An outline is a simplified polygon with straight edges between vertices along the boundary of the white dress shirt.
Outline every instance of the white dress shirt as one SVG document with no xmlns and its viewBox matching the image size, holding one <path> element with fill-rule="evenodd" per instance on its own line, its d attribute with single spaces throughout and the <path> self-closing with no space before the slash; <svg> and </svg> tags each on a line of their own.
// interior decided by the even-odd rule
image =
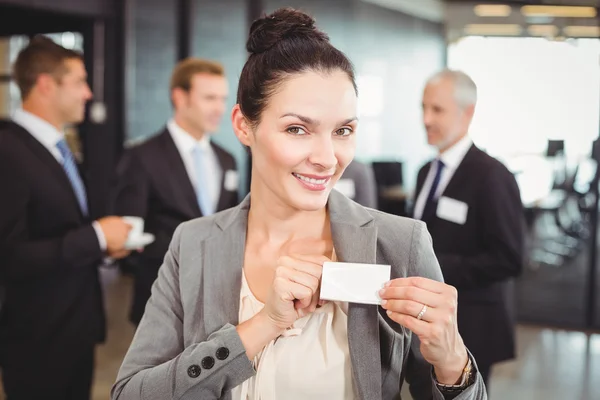
<svg viewBox="0 0 600 400">
<path fill-rule="evenodd" d="M 186 171 L 195 190 L 197 185 L 196 172 L 194 165 L 193 152 L 196 146 L 200 146 L 206 155 L 203 159 L 204 167 L 208 172 L 205 176 L 207 183 L 207 189 L 209 190 L 210 200 L 214 210 L 217 211 L 217 207 L 220 196 L 221 185 L 223 172 L 218 158 L 212 146 L 208 135 L 204 135 L 201 140 L 197 140 L 182 128 L 172 119 L 167 122 L 167 128 L 179 152 L 185 167 Z"/>
<path fill-rule="evenodd" d="M 444 167 L 434 198 L 437 199 L 444 191 L 455 172 L 473 143 L 469 136 L 467 135 L 436 158 L 442 161 Z M 437 163 L 432 163 L 425 181 L 415 203 L 414 216 L 415 219 L 421 219 L 427 197 L 431 189 L 437 169 Z"/>
<path fill-rule="evenodd" d="M 53 155 L 62 168 L 63 158 L 56 144 L 64 138 L 64 133 L 61 132 L 48 122 L 37 116 L 22 109 L 17 109 L 12 116 L 13 121 L 25 129 Z M 101 249 L 105 251 L 107 247 L 106 243 L 106 239 L 102 230 L 98 222 L 94 221 L 92 224 L 98 238 Z"/>
</svg>

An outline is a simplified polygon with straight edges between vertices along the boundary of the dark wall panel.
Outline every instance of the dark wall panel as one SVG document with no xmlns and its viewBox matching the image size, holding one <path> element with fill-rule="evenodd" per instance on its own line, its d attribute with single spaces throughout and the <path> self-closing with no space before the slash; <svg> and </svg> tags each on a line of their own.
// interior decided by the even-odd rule
<svg viewBox="0 0 600 400">
<path fill-rule="evenodd" d="M 126 108 L 127 112 L 126 125 L 126 141 L 135 141 L 144 139 L 162 129 L 171 113 L 171 106 L 169 96 L 169 79 L 177 58 L 176 7 L 176 2 L 161 0 L 131 0 L 126 17 L 126 37 L 127 43 L 126 66 Z"/>
<path fill-rule="evenodd" d="M 0 0 L 0 5 L 6 4 L 51 11 L 76 14 L 91 16 L 105 16 L 114 15 L 114 8 L 119 0 Z"/>
</svg>

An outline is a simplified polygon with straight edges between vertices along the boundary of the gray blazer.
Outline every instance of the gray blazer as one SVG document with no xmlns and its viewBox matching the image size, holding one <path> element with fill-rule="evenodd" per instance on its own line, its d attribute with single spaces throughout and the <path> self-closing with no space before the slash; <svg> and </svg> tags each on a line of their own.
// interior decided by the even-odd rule
<svg viewBox="0 0 600 400">
<path fill-rule="evenodd" d="M 230 390 L 256 374 L 234 326 L 238 323 L 239 299 L 250 196 L 239 205 L 216 214 L 187 222 L 178 227 L 152 290 L 152 295 L 111 392 L 111 399 L 203 399 L 231 399 Z M 418 349 L 418 342 L 411 332 L 389 319 L 379 306 L 350 303 L 348 314 L 348 336 L 355 390 L 359 398 L 365 400 L 399 399 L 401 385 L 405 378 L 415 399 L 444 399 L 432 380 L 431 366 L 424 361 Z M 390 215 L 362 207 L 333 189 L 328 202 L 334 245 L 337 256 L 342 260 L 350 262 L 392 264 L 392 278 L 418 275 L 442 281 L 442 276 L 424 223 Z M 486 399 L 485 386 L 478 373 L 476 383 L 455 399 L 462 400 Z"/>
</svg>

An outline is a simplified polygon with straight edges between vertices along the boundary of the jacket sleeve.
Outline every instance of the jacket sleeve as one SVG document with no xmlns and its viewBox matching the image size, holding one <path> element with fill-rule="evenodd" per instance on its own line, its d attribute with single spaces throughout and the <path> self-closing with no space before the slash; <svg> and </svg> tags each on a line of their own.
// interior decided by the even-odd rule
<svg viewBox="0 0 600 400">
<path fill-rule="evenodd" d="M 132 149 L 128 149 L 122 156 L 117 166 L 116 181 L 111 194 L 111 211 L 118 215 L 136 216 L 146 218 L 148 205 L 149 185 L 147 174 L 138 158 Z"/>
<path fill-rule="evenodd" d="M 136 216 L 147 220 L 149 211 L 149 205 L 151 201 L 151 183 L 149 175 L 141 160 L 141 155 L 134 149 L 130 149 L 124 153 L 119 162 L 117 169 L 117 182 L 112 190 L 111 197 L 112 209 L 116 215 L 131 216 Z M 128 260 L 135 263 L 137 259 L 151 260 L 158 267 L 161 263 L 169 247 L 172 237 L 172 232 L 167 232 L 163 230 L 155 230 L 155 241 L 143 249 L 143 254 L 139 255 L 135 253 L 128 257 Z"/>
<path fill-rule="evenodd" d="M 116 382 L 111 391 L 111 400 L 154 400 L 220 398 L 226 393 L 252 376 L 255 372 L 235 327 L 228 323 L 203 341 L 184 347 L 183 328 L 184 317 L 179 282 L 179 248 L 182 235 L 185 235 L 185 224 L 178 227 L 152 290 L 152 294 L 143 317 L 121 367 Z M 202 368 L 202 362 L 205 357 L 212 357 L 216 364 L 211 368 Z"/>
<path fill-rule="evenodd" d="M 91 224 L 81 226 L 41 239 L 33 238 L 28 228 L 31 223 L 28 209 L 33 200 L 27 177 L 21 176 L 8 162 L 9 156 L 0 163 L 0 186 L 3 192 L 0 198 L 0 210 L 3 215 L 0 219 L 0 243 L 2 263 L 1 273 L 3 278 L 9 281 L 19 281 L 67 272 L 71 269 L 85 265 L 89 265 L 101 260 L 103 254 L 95 230 Z M 38 198 L 34 201 L 43 201 Z"/>
</svg>

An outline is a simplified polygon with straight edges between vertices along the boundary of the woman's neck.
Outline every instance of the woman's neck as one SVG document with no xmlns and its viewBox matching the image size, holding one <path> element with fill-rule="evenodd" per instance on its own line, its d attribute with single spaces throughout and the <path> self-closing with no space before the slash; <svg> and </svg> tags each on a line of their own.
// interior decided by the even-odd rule
<svg viewBox="0 0 600 400">
<path fill-rule="evenodd" d="M 303 211 L 294 209 L 279 199 L 273 194 L 264 196 L 259 190 L 253 190 L 248 220 L 248 225 L 251 229 L 253 239 L 263 243 L 267 242 L 272 245 L 282 246 L 293 241 L 305 239 L 331 239 L 331 233 L 329 217 L 326 208 L 315 211 Z"/>
</svg>

